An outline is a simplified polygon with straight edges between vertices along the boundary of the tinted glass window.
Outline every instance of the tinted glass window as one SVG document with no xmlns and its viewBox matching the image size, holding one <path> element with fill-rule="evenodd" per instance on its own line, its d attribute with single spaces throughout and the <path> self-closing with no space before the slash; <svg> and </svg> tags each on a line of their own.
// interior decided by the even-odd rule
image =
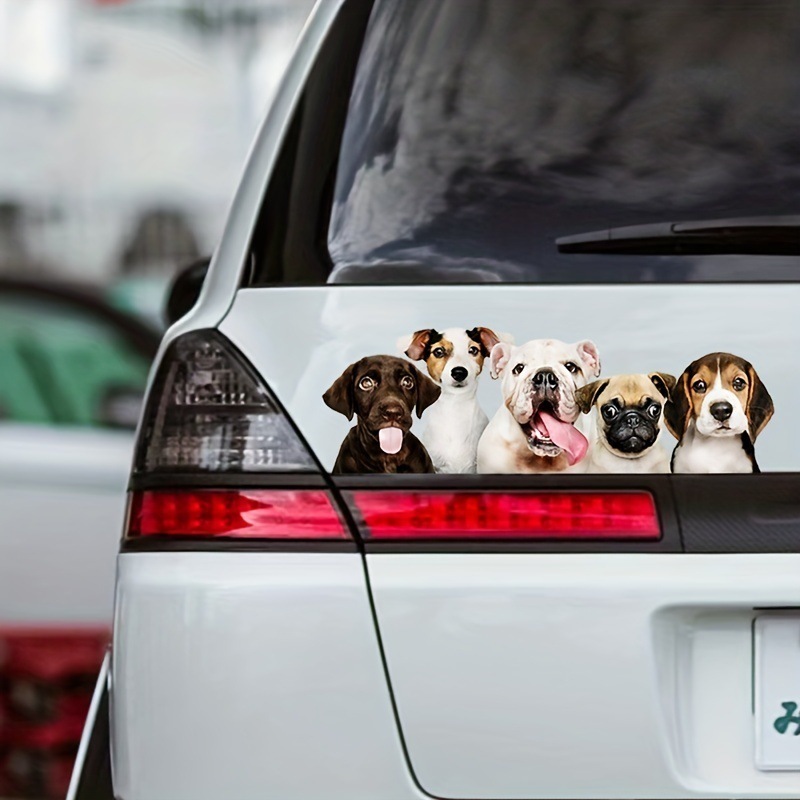
<svg viewBox="0 0 800 800">
<path fill-rule="evenodd" d="M 357 67 L 339 160 L 327 240 L 334 282 L 629 281 L 797 280 L 800 212 L 800 4 L 794 0 L 584 0 L 566 3 L 560 0 L 376 0 Z M 559 252 L 557 238 L 623 226 L 753 218 L 757 227 L 775 216 L 784 233 L 750 231 L 744 241 L 715 232 L 699 245 L 662 234 L 674 230 L 666 225 L 655 243 L 608 252 Z"/>
</svg>

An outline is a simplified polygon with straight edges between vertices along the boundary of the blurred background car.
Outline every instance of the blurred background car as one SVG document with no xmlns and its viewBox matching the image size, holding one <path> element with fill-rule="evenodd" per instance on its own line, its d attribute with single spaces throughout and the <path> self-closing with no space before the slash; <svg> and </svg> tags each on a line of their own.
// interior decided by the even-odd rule
<svg viewBox="0 0 800 800">
<path fill-rule="evenodd" d="M 133 437 L 147 374 L 159 343 L 159 330 L 112 306 L 99 290 L 51 281 L 0 278 L 0 589 L 0 740 L 4 746 L 0 759 L 0 792 L 6 795 L 33 796 L 63 795 L 90 694 L 90 680 L 104 651 L 111 613 L 116 535 L 124 515 L 124 490 Z"/>
<path fill-rule="evenodd" d="M 149 368 L 165 324 L 166 291 L 177 270 L 208 255 L 217 240 L 253 133 L 278 84 L 312 0 L 0 0 L 0 797 L 64 797 L 89 695 L 110 629 L 115 553 L 122 524 L 134 429 Z"/>
</svg>

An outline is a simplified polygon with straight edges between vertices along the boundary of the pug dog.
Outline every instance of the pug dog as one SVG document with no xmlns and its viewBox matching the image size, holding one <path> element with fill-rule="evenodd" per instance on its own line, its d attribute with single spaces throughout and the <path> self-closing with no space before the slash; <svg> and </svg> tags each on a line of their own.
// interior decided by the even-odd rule
<svg viewBox="0 0 800 800">
<path fill-rule="evenodd" d="M 596 438 L 588 456 L 587 473 L 670 473 L 670 458 L 658 442 L 664 426 L 664 407 L 676 385 L 676 378 L 666 373 L 655 372 L 648 374 L 619 375 L 596 381 L 577 390 L 576 398 L 582 412 L 588 414 L 596 408 Z"/>
</svg>

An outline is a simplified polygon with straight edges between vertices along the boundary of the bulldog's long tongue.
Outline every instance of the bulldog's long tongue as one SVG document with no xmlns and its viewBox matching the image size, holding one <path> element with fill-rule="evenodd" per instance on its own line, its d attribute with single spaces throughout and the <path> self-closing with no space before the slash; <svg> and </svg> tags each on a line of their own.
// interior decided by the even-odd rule
<svg viewBox="0 0 800 800">
<path fill-rule="evenodd" d="M 569 465 L 574 465 L 583 459 L 588 449 L 588 439 L 571 424 L 563 421 L 545 410 L 539 410 L 535 416 L 535 426 L 544 430 L 553 443 L 566 452 Z"/>
<path fill-rule="evenodd" d="M 379 444 L 383 452 L 390 454 L 395 454 L 399 452 L 402 447 L 403 439 L 403 433 L 401 429 L 396 427 L 381 428 L 378 433 L 379 439 Z"/>
</svg>

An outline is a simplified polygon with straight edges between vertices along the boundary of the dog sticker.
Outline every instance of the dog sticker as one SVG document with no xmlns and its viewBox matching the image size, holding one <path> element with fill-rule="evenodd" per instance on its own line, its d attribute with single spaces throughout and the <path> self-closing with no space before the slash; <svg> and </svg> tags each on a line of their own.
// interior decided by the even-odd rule
<svg viewBox="0 0 800 800">
<path fill-rule="evenodd" d="M 434 473 L 434 466 L 424 446 L 410 431 L 412 424 L 412 408 L 418 417 L 437 400 L 441 392 L 440 387 L 408 361 L 393 356 L 376 355 L 365 357 L 348 366 L 323 395 L 324 402 L 332 409 L 344 415 L 349 420 L 356 416 L 357 424 L 350 429 L 342 444 L 332 474 L 390 473 Z"/>
<path fill-rule="evenodd" d="M 731 353 L 717 352 L 701 357 L 690 364 L 680 377 L 665 410 L 667 427 L 678 440 L 672 459 L 672 472 L 677 473 L 760 473 L 755 454 L 754 442 L 772 417 L 774 409 L 772 398 L 751 363 Z"/>
</svg>

